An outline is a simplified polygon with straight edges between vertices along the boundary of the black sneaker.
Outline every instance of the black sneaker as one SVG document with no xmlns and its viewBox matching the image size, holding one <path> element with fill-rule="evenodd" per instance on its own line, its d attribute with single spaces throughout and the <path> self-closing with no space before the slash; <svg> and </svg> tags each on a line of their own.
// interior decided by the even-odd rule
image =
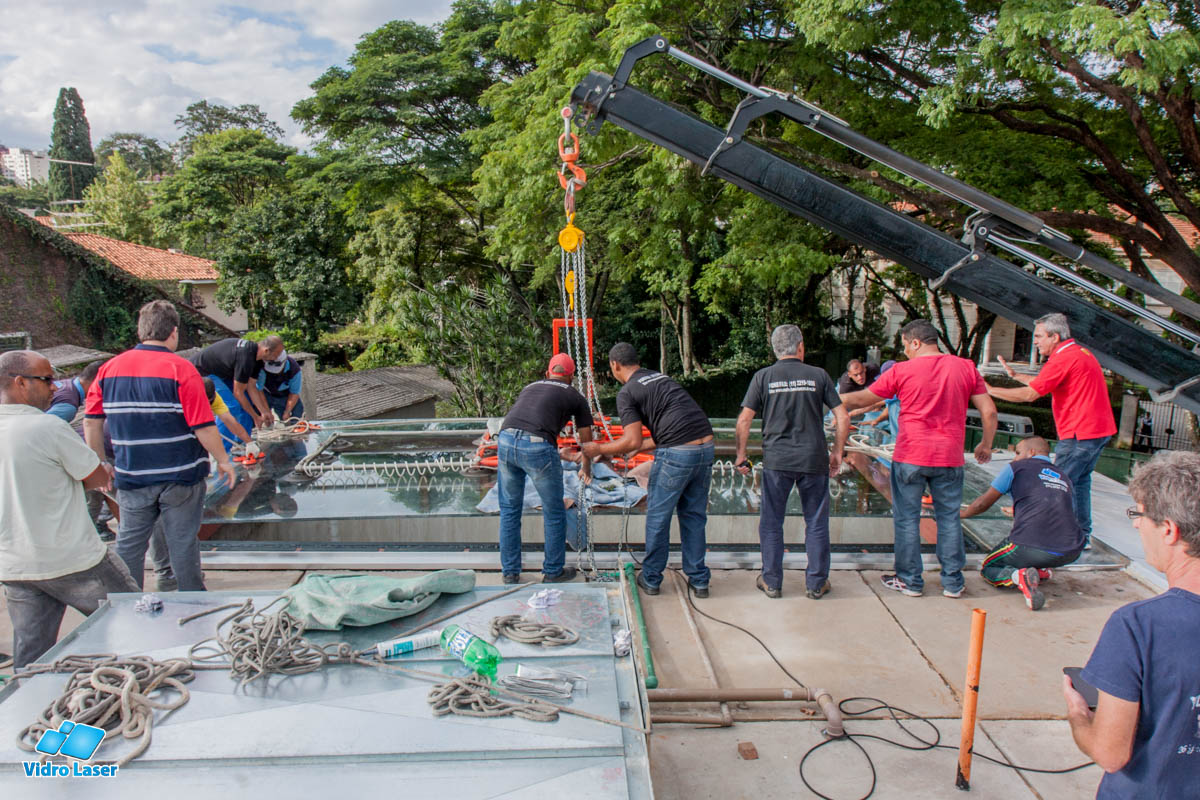
<svg viewBox="0 0 1200 800">
<path fill-rule="evenodd" d="M 820 598 L 831 591 L 831 583 L 827 580 L 817 589 L 806 589 L 806 594 L 807 598 L 816 600 Z"/>
<path fill-rule="evenodd" d="M 708 585 L 700 586 L 694 585 L 689 580 L 688 584 L 696 598 L 704 599 L 709 597 L 709 589 Z"/>
<path fill-rule="evenodd" d="M 760 574 L 756 579 L 756 587 L 770 598 L 775 599 L 780 598 L 782 593 L 781 588 L 773 588 L 766 585 L 765 582 Z"/>
<path fill-rule="evenodd" d="M 566 566 L 559 574 L 552 576 L 543 575 L 542 583 L 552 583 L 567 582 L 573 580 L 577 574 L 577 568 L 572 566 Z"/>
<path fill-rule="evenodd" d="M 504 584 L 516 584 L 520 582 L 520 574 L 518 573 L 514 574 L 504 573 L 502 577 Z"/>
<path fill-rule="evenodd" d="M 174 592 L 178 590 L 178 584 L 175 576 L 156 576 L 156 591 L 161 592 Z"/>
<path fill-rule="evenodd" d="M 636 578 L 636 584 L 648 595 L 655 596 L 660 593 L 660 588 L 650 586 L 645 582 L 641 573 L 639 573 Z"/>
<path fill-rule="evenodd" d="M 110 543 L 116 541 L 116 534 L 106 527 L 104 530 L 98 530 L 98 534 L 101 541 L 105 543 Z"/>
</svg>

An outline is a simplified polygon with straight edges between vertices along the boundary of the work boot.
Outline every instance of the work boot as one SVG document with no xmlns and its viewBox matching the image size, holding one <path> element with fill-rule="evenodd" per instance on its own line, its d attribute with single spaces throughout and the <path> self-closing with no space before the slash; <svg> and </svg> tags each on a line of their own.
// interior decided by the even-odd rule
<svg viewBox="0 0 1200 800">
<path fill-rule="evenodd" d="M 1039 610 L 1044 606 L 1045 598 L 1039 587 L 1039 576 L 1036 568 L 1030 567 L 1013 571 L 1012 578 L 1013 582 L 1020 590 L 1024 596 L 1028 607 L 1033 611 Z"/>
<path fill-rule="evenodd" d="M 504 584 L 516 584 L 520 582 L 520 573 L 503 573 L 502 579 Z"/>
<path fill-rule="evenodd" d="M 756 585 L 757 589 L 763 592 L 768 597 L 774 599 L 780 598 L 782 593 L 780 588 L 773 588 L 766 585 L 761 574 L 756 579 Z"/>
<path fill-rule="evenodd" d="M 708 585 L 698 586 L 689 581 L 688 584 L 696 598 L 705 599 L 709 597 L 709 589 Z"/>
<path fill-rule="evenodd" d="M 660 588 L 650 586 L 645 582 L 641 573 L 639 573 L 635 580 L 637 586 L 641 588 L 647 595 L 654 596 L 658 595 L 660 592 Z"/>
<path fill-rule="evenodd" d="M 550 576 L 543 574 L 542 583 L 552 583 L 567 582 L 573 580 L 577 574 L 577 568 L 572 566 L 566 566 L 558 575 Z"/>
<path fill-rule="evenodd" d="M 156 591 L 161 592 L 174 592 L 178 590 L 178 582 L 172 574 L 171 576 L 160 576 L 156 577 Z"/>
<path fill-rule="evenodd" d="M 807 598 L 815 600 L 820 598 L 831 591 L 831 583 L 827 580 L 817 589 L 806 589 L 806 594 Z"/>
</svg>

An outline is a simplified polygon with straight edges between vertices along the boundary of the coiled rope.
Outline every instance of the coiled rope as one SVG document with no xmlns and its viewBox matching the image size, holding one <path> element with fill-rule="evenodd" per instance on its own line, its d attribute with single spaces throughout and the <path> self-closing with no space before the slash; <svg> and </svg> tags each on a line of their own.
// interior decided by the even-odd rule
<svg viewBox="0 0 1200 800">
<path fill-rule="evenodd" d="M 492 693 L 493 687 L 484 680 L 475 677 L 455 678 L 449 682 L 431 687 L 427 700 L 435 717 L 450 714 L 477 717 L 491 717 L 516 716 L 536 722 L 554 722 L 560 714 L 555 707 L 535 699 L 524 702 L 513 702 L 501 699 Z"/>
<path fill-rule="evenodd" d="M 119 738 L 138 741 L 133 749 L 115 761 L 95 762 L 124 766 L 144 752 L 151 742 L 155 710 L 169 712 L 179 708 L 188 702 L 190 695 L 185 685 L 195 678 L 193 665 L 185 659 L 174 659 L 162 662 L 143 656 L 119 657 L 113 654 L 69 656 L 47 665 L 32 665 L 18 674 L 19 679 L 50 672 L 72 672 L 64 691 L 47 706 L 36 721 L 22 730 L 17 737 L 17 747 L 28 752 L 35 752 L 35 746 L 47 730 L 57 730 L 64 719 L 105 729 L 104 741 Z M 179 696 L 171 700 L 151 697 L 155 692 L 174 689 Z"/>
<path fill-rule="evenodd" d="M 552 623 L 544 623 L 526 619 L 519 615 L 513 614 L 492 618 L 490 625 L 490 631 L 493 638 L 497 638 L 502 635 L 513 641 L 526 644 L 539 645 L 545 647 L 570 645 L 579 641 L 580 637 L 578 633 L 566 627 Z"/>
</svg>

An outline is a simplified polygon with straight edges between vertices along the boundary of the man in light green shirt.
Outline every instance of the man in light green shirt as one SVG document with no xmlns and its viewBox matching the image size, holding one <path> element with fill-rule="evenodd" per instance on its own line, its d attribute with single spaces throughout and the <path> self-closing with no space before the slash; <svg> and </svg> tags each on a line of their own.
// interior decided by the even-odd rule
<svg viewBox="0 0 1200 800">
<path fill-rule="evenodd" d="M 53 372 L 48 360 L 31 350 L 0 353 L 0 575 L 14 632 L 14 664 L 18 669 L 37 659 L 56 642 L 62 618 L 68 605 L 88 616 L 110 592 L 134 592 L 138 590 L 123 561 L 98 539 L 86 505 L 84 489 L 108 489 L 111 479 L 107 468 L 66 422 L 45 412 L 54 391 Z"/>
</svg>

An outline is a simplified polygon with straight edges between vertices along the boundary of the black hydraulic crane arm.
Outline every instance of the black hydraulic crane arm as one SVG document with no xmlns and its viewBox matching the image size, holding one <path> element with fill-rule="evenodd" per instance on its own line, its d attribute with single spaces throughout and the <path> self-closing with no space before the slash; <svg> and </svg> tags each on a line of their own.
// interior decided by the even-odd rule
<svg viewBox="0 0 1200 800">
<path fill-rule="evenodd" d="M 614 77 L 592 71 L 571 93 L 576 117 L 592 133 L 606 120 L 685 158 L 713 174 L 905 267 L 990 311 L 1032 329 L 1035 318 L 1050 312 L 1066 313 L 1076 339 L 1093 350 L 1104 366 L 1151 389 L 1157 399 L 1172 400 L 1200 414 L 1200 356 L 1133 322 L 1046 281 L 984 249 L 989 243 L 1083 288 L 1192 343 L 1200 342 L 1199 335 L 1148 311 L 1023 248 L 1019 243 L 1037 244 L 1099 271 L 1151 296 L 1168 295 L 1180 312 L 1200 320 L 1200 306 L 1081 249 L 1031 214 L 898 153 L 850 129 L 846 124 L 802 100 L 750 85 L 672 47 L 661 37 L 652 37 L 628 49 Z M 913 218 L 884 206 L 741 138 L 750 121 L 768 113 L 780 113 L 975 208 L 962 243 Z M 725 80 L 748 94 L 725 131 L 627 85 L 635 61 L 651 53 L 665 53 Z M 1109 265 L 1102 270 L 1093 261 Z"/>
</svg>

